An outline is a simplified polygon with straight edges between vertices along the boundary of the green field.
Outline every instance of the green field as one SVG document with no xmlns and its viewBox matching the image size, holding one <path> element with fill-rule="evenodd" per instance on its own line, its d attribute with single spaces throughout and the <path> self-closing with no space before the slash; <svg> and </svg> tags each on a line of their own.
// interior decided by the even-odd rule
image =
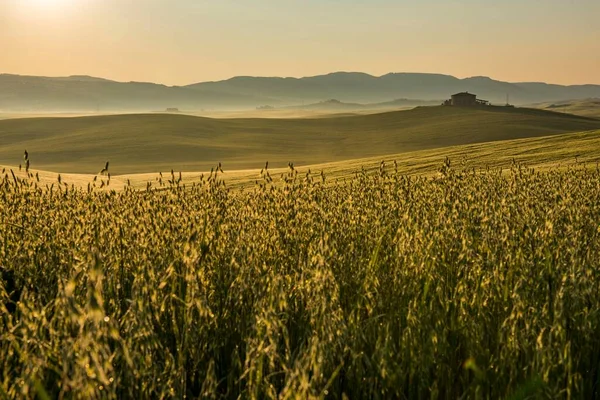
<svg viewBox="0 0 600 400">
<path fill-rule="evenodd" d="M 591 99 L 569 100 L 540 103 L 535 105 L 536 108 L 557 112 L 567 113 L 577 115 L 596 118 L 600 118 L 600 99 L 596 98 Z"/>
<path fill-rule="evenodd" d="M 377 173 L 383 160 L 385 170 L 408 175 L 429 175 L 437 173 L 441 165 L 447 157 L 457 169 L 468 169 L 507 168 L 516 163 L 542 170 L 564 168 L 578 164 L 596 165 L 600 160 L 600 131 L 591 131 L 532 138 L 520 139 L 447 147 L 439 149 L 417 151 L 373 157 L 295 167 L 295 171 L 301 176 L 305 176 L 310 170 L 310 176 L 317 179 L 323 171 L 327 183 L 339 182 L 351 178 L 358 172 Z M 148 173 L 117 175 L 112 175 L 108 187 L 101 182 L 108 183 L 108 177 L 94 174 L 61 174 L 61 182 L 81 188 L 86 188 L 89 183 L 99 189 L 102 184 L 104 190 L 121 190 L 127 187 L 144 190 L 150 182 L 152 188 L 165 188 L 172 179 L 170 171 L 161 174 L 157 173 Z M 218 179 L 224 181 L 229 188 L 246 188 L 255 186 L 257 181 L 262 181 L 260 169 L 240 170 L 230 170 L 224 165 L 224 172 L 218 174 Z M 29 173 L 38 177 L 30 179 L 41 186 L 57 184 L 59 173 L 32 169 Z M 200 182 L 201 177 L 208 178 L 209 171 L 181 173 L 181 184 L 190 185 Z M 289 171 L 289 167 L 279 168 L 271 167 L 269 171 L 274 184 L 281 184 Z M 10 175 L 10 169 L 18 179 L 27 179 L 28 173 L 15 167 L 0 165 L 6 175 Z M 174 171 L 178 180 L 180 171 Z"/>
<path fill-rule="evenodd" d="M 362 172 L 344 185 L 326 185 L 317 177 L 311 182 L 289 170 L 286 185 L 261 184 L 242 193 L 229 191 L 216 180 L 183 188 L 175 183 L 157 191 L 78 191 L 55 183 L 51 191 L 7 175 L 0 186 L 0 398 L 247 398 L 251 399 L 442 398 L 594 398 L 600 381 L 598 334 L 600 327 L 600 171 L 575 165 L 560 171 L 536 172 L 516 165 L 509 171 L 464 172 L 439 163 L 435 177 L 408 177 L 387 170 L 370 176 Z"/>
<path fill-rule="evenodd" d="M 16 166 L 22 162 L 23 149 L 27 149 L 31 156 L 31 167 L 40 170 L 77 173 L 97 173 L 110 159 L 112 175 L 166 171 L 206 171 L 220 162 L 229 170 L 261 168 L 266 160 L 274 167 L 285 167 L 290 161 L 298 165 L 307 165 L 468 144 L 542 136 L 600 129 L 600 120 L 538 110 L 505 108 L 465 109 L 449 107 L 423 107 L 411 110 L 369 115 L 331 118 L 277 119 L 214 119 L 180 115 L 123 115 L 71 118 L 43 118 L 0 120 L 0 164 Z"/>
</svg>

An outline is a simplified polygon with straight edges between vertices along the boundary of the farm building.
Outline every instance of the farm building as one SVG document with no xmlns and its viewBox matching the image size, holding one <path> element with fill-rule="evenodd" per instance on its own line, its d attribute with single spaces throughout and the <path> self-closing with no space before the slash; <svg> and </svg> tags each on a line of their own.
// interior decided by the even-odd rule
<svg viewBox="0 0 600 400">
<path fill-rule="evenodd" d="M 463 92 L 452 95 L 450 100 L 445 100 L 444 105 L 458 106 L 463 107 L 467 107 L 483 105 L 490 105 L 489 101 L 485 100 L 477 99 L 477 95 L 467 92 Z"/>
</svg>

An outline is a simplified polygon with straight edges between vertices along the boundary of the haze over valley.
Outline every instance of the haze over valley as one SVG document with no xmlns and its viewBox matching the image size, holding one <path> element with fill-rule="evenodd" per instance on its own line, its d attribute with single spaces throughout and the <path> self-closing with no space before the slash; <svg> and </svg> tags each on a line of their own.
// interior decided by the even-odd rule
<svg viewBox="0 0 600 400">
<path fill-rule="evenodd" d="M 191 112 L 223 110 L 246 110 L 267 106 L 275 108 L 312 109 L 326 111 L 337 111 L 367 109 L 377 110 L 424 105 L 439 104 L 455 92 L 468 91 L 496 104 L 505 104 L 507 99 L 517 105 L 575 99 L 600 97 L 600 85 L 573 85 L 569 86 L 541 83 L 509 83 L 482 77 L 459 79 L 449 75 L 410 73 L 392 73 L 377 77 L 363 73 L 338 72 L 325 75 L 299 78 L 261 77 L 240 76 L 222 81 L 196 83 L 183 86 L 169 86 L 144 82 L 120 82 L 85 76 L 74 76 L 59 78 L 28 76 L 5 74 L 0 75 L 0 112 L 136 112 L 163 111 L 170 107 Z M 350 103 L 344 107 L 340 107 L 340 103 Z"/>
</svg>

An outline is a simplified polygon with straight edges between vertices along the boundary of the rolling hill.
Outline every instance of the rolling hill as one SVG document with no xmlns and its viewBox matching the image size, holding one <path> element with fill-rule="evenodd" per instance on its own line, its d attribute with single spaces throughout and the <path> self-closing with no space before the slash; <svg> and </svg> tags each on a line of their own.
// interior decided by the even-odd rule
<svg viewBox="0 0 600 400">
<path fill-rule="evenodd" d="M 535 104 L 534 107 L 559 112 L 561 112 L 590 117 L 600 118 L 600 98 L 588 98 L 590 99 L 568 100 Z"/>
<path fill-rule="evenodd" d="M 421 106 L 429 106 L 442 104 L 443 100 L 435 100 L 429 101 L 405 99 L 398 99 L 386 102 L 374 103 L 348 103 L 340 101 L 336 99 L 329 99 L 322 102 L 284 107 L 284 109 L 307 110 L 330 112 L 344 112 L 376 110 L 385 111 L 397 110 L 401 108 L 405 108 Z"/>
<path fill-rule="evenodd" d="M 257 168 L 268 160 L 273 167 L 284 166 L 289 162 L 304 165 L 459 145 L 551 135 L 600 129 L 600 120 L 540 110 L 498 107 L 471 109 L 441 107 L 420 107 L 412 110 L 346 117 L 302 119 L 216 119 L 164 114 L 114 115 L 93 117 L 12 119 L 0 121 L 0 165 L 17 165 L 22 162 L 23 149 L 29 151 L 32 168 L 62 172 L 97 173 L 108 159 L 113 175 L 174 170 L 189 171 L 207 171 L 221 161 L 227 170 Z"/>
<path fill-rule="evenodd" d="M 516 162 L 525 166 L 543 170 L 552 168 L 559 169 L 567 167 L 595 167 L 600 161 L 600 131 L 590 131 L 531 138 L 498 141 L 457 146 L 364 158 L 296 167 L 301 180 L 310 172 L 313 179 L 320 179 L 320 172 L 324 173 L 328 184 L 343 181 L 361 170 L 369 174 L 379 173 L 381 161 L 385 161 L 385 170 L 390 172 L 397 168 L 398 173 L 409 175 L 434 175 L 440 168 L 446 157 L 450 159 L 454 169 L 509 168 Z M 153 188 L 165 187 L 171 177 L 169 172 L 161 176 L 157 173 L 112 175 L 110 186 L 104 186 L 104 190 L 120 190 L 127 186 L 137 189 L 145 189 L 150 181 Z M 218 175 L 218 179 L 225 181 L 228 187 L 233 188 L 253 187 L 258 181 L 263 182 L 259 169 L 233 170 L 226 170 Z M 96 184 L 96 188 L 107 182 L 107 176 L 98 178 L 96 174 L 62 174 L 61 182 L 85 189 L 88 184 Z M 59 175 L 55 172 L 31 170 L 32 175 L 37 175 L 42 186 L 46 185 L 57 184 Z M 201 176 L 208 177 L 208 171 L 198 171 L 181 173 L 183 184 L 199 183 Z M 289 168 L 269 168 L 270 173 L 276 185 L 281 183 L 280 175 L 288 173 Z M 18 179 L 27 179 L 26 171 L 13 168 L 12 172 Z M 12 179 L 10 171 L 4 169 L 4 173 Z M 0 164 L 0 168 L 12 168 L 5 166 Z"/>
<path fill-rule="evenodd" d="M 86 76 L 75 76 L 60 78 L 0 74 L 0 110 L 7 112 L 37 112 L 41 111 L 70 112 L 157 111 L 172 107 L 195 112 L 202 109 L 217 110 L 235 110 L 253 108 L 262 105 L 281 107 L 305 103 L 317 103 L 326 99 L 337 99 L 345 103 L 380 103 L 400 98 L 418 99 L 425 101 L 439 101 L 456 92 L 469 91 L 497 104 L 504 104 L 507 93 L 514 104 L 527 104 L 576 98 L 600 97 L 600 85 L 583 85 L 565 86 L 542 83 L 511 83 L 494 80 L 487 77 L 474 77 L 462 79 L 447 75 L 412 73 L 392 73 L 377 77 L 362 73 L 335 72 L 331 74 L 300 78 L 258 77 L 235 77 L 224 81 L 198 83 L 185 86 L 168 86 L 144 82 L 117 82 L 105 79 Z"/>
<path fill-rule="evenodd" d="M 63 112 L 107 112 L 128 110 L 133 111 L 142 111 L 163 110 L 174 107 L 197 110 L 205 108 L 219 108 L 226 109 L 252 106 L 263 103 L 276 101 L 268 97 L 208 91 L 196 91 L 182 87 L 174 87 L 144 82 L 118 82 L 97 78 L 80 76 L 63 78 L 38 77 L 0 74 L 0 110 L 9 111 L 34 112 L 38 111 Z"/>
<path fill-rule="evenodd" d="M 330 74 L 304 78 L 252 77 L 236 77 L 223 81 L 198 83 L 186 87 L 201 91 L 209 91 L 232 94 L 259 95 L 281 100 L 288 103 L 300 100 L 311 101 L 321 101 L 325 99 L 334 98 L 344 102 L 378 103 L 401 97 L 405 98 L 425 100 L 435 100 L 444 99 L 457 92 L 469 91 L 498 104 L 505 104 L 506 94 L 510 95 L 511 103 L 518 104 L 574 98 L 592 97 L 600 95 L 600 85 L 582 85 L 566 86 L 532 82 L 512 83 L 494 80 L 488 77 L 473 77 L 461 79 L 449 75 L 418 73 L 390 73 L 379 77 L 357 72 L 337 72 Z"/>
</svg>

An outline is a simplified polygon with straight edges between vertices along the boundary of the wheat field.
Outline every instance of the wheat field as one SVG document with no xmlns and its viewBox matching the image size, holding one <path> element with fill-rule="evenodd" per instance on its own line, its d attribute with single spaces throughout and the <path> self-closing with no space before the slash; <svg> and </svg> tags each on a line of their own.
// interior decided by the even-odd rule
<svg viewBox="0 0 600 400">
<path fill-rule="evenodd" d="M 291 164 L 281 184 L 274 184 L 267 168 L 253 187 L 234 191 L 224 186 L 220 170 L 184 188 L 176 173 L 164 188 L 139 191 L 128 188 L 120 192 L 78 189 L 63 183 L 42 189 L 34 179 L 5 174 L 0 184 L 0 262 L 3 280 L 0 289 L 0 394 L 5 398 L 35 397 L 42 398 L 445 398 L 590 398 L 597 395 L 600 354 L 597 337 L 600 329 L 600 170 L 578 166 L 541 172 L 515 164 L 508 171 L 463 169 L 447 160 L 434 175 L 410 177 L 385 164 L 374 174 L 359 172 L 345 183 L 327 184 L 327 176 L 299 174 Z"/>
</svg>

